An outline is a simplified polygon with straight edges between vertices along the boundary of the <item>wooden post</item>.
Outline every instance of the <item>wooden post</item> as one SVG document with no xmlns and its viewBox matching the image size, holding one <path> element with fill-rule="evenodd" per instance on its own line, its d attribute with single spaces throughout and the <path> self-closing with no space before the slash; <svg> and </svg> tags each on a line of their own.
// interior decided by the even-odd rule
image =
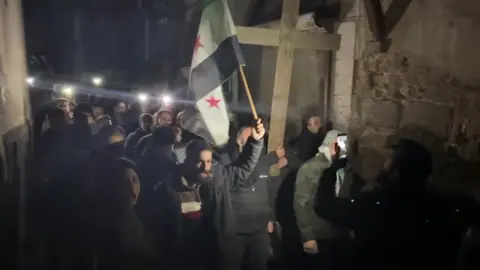
<svg viewBox="0 0 480 270">
<path fill-rule="evenodd" d="M 272 98 L 272 104 L 269 135 L 268 150 L 273 151 L 279 144 L 283 143 L 286 124 L 289 99 L 289 93 L 291 81 L 294 56 L 295 51 L 294 40 L 294 31 L 295 31 L 298 18 L 300 0 L 283 0 L 282 15 L 280 25 L 280 31 L 279 42 L 276 65 L 276 69 L 273 93 Z"/>
<path fill-rule="evenodd" d="M 275 149 L 279 144 L 283 142 L 286 123 L 289 99 L 289 92 L 291 81 L 295 49 L 334 51 L 338 50 L 340 46 L 341 37 L 337 34 L 322 33 L 321 31 L 304 31 L 297 29 L 298 14 L 299 6 L 299 0 L 283 0 L 282 17 L 280 23 L 280 29 L 272 29 L 261 27 L 252 27 L 236 26 L 237 37 L 242 44 L 278 47 L 275 79 L 273 93 L 269 135 L 269 151 Z"/>
</svg>

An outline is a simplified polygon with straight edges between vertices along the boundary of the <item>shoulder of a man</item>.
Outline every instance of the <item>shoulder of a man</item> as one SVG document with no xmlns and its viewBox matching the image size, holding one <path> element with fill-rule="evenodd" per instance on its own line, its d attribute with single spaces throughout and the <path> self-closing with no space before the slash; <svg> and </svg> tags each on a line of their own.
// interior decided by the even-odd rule
<svg viewBox="0 0 480 270">
<path fill-rule="evenodd" d="M 306 173 L 304 174 L 314 173 L 325 170 L 330 166 L 328 161 L 325 156 L 319 155 L 312 158 L 306 162 L 300 167 L 299 172 Z"/>
<path fill-rule="evenodd" d="M 227 179 L 228 175 L 225 174 L 226 169 L 229 165 L 224 164 L 218 161 L 214 161 L 214 163 L 212 167 L 212 173 L 213 177 L 214 185 L 215 186 L 217 191 L 220 190 L 224 190 L 224 189 L 228 190 L 230 183 L 229 179 Z"/>
</svg>

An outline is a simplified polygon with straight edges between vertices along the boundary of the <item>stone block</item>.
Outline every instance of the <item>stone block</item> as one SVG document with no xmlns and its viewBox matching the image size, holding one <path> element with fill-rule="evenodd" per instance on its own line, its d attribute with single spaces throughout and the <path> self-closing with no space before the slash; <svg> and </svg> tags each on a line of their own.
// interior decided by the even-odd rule
<svg viewBox="0 0 480 270">
<path fill-rule="evenodd" d="M 365 46 L 364 51 L 364 57 L 367 56 L 371 56 L 379 54 L 381 51 L 382 50 L 381 43 L 377 41 L 368 41 Z"/>
<path fill-rule="evenodd" d="M 365 129 L 359 137 L 359 143 L 362 145 L 370 147 L 377 149 L 381 149 L 385 148 L 390 137 L 394 135 L 395 131 L 394 129 L 388 130 L 384 130 L 380 131 L 376 129 L 370 127 Z"/>
<path fill-rule="evenodd" d="M 374 85 L 381 86 L 385 86 L 389 84 L 389 78 L 388 74 L 384 73 L 376 73 L 372 75 L 372 84 Z"/>
<path fill-rule="evenodd" d="M 400 127 L 415 126 L 423 128 L 424 130 L 432 133 L 441 138 L 446 138 L 449 134 L 449 127 L 453 121 L 453 109 L 448 106 L 438 105 L 430 103 L 422 102 L 410 102 L 406 107 L 403 115 Z"/>
<path fill-rule="evenodd" d="M 398 126 L 398 121 L 400 114 L 398 105 L 390 101 L 378 100 L 370 99 L 366 99 L 362 101 L 362 120 L 365 125 L 375 127 L 385 128 L 389 128 L 393 129 Z"/>
</svg>

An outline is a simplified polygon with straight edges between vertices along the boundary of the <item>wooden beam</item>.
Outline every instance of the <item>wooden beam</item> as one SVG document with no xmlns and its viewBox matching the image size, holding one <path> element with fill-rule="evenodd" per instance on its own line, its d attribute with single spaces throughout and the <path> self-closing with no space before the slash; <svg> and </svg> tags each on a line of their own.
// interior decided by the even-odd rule
<svg viewBox="0 0 480 270">
<path fill-rule="evenodd" d="M 278 46 L 279 42 L 280 31 L 276 29 L 272 29 L 253 27 L 248 27 L 236 26 L 236 30 L 238 39 L 240 43 L 245 44 L 255 45 L 268 46 Z"/>
<path fill-rule="evenodd" d="M 405 13 L 409 6 L 412 1 L 413 0 L 393 0 L 385 13 L 384 14 L 383 18 L 384 18 L 383 24 L 384 23 L 385 36 L 387 37 L 398 23 Z"/>
<path fill-rule="evenodd" d="M 289 99 L 289 95 L 292 73 L 295 47 L 294 40 L 294 30 L 295 32 L 299 12 L 300 0 L 283 0 L 282 13 L 280 28 L 279 43 L 277 56 L 276 69 L 272 99 L 271 117 L 270 126 L 268 148 L 269 151 L 273 151 L 280 143 L 283 143 L 286 124 Z"/>
<path fill-rule="evenodd" d="M 340 47 L 341 36 L 337 34 L 320 33 L 316 33 L 295 31 L 293 34 L 295 48 L 300 49 L 324 50 L 331 51 L 337 51 Z"/>
<path fill-rule="evenodd" d="M 316 32 L 302 31 L 294 31 L 292 38 L 294 43 L 294 47 L 300 49 L 327 50 L 333 50 L 335 51 L 339 49 L 340 45 L 341 36 L 337 34 L 320 33 Z M 279 46 L 280 31 L 277 29 L 273 29 L 254 27 L 245 27 L 237 26 L 236 29 L 238 38 L 241 44 L 245 44 L 267 46 Z"/>
<path fill-rule="evenodd" d="M 363 1 L 370 29 L 374 37 L 375 41 L 382 42 L 385 38 L 385 27 L 383 19 L 383 13 L 381 4 L 379 0 L 365 0 Z"/>
</svg>

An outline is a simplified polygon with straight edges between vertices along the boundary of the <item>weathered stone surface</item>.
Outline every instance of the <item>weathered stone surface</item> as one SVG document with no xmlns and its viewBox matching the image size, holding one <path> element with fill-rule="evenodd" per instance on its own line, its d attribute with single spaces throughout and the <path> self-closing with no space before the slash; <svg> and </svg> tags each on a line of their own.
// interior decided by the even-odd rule
<svg viewBox="0 0 480 270">
<path fill-rule="evenodd" d="M 387 144 L 387 142 L 391 136 L 395 134 L 395 130 L 384 130 L 380 131 L 376 129 L 369 127 L 364 130 L 363 131 L 359 138 L 359 142 L 362 146 L 366 146 L 371 147 L 377 149 L 384 149 Z"/>
<path fill-rule="evenodd" d="M 452 122 L 452 108 L 447 106 L 437 105 L 429 103 L 421 102 L 410 102 L 404 112 L 401 123 L 401 127 L 409 125 L 414 125 L 423 127 L 427 131 L 431 132 L 442 138 L 447 138 L 449 134 L 449 126 Z"/>
<path fill-rule="evenodd" d="M 368 126 L 380 127 L 385 128 L 396 128 L 398 124 L 399 114 L 398 105 L 390 101 L 367 99 L 362 102 L 362 115 L 363 123 Z"/>
<path fill-rule="evenodd" d="M 359 148 L 359 152 L 357 156 L 356 155 L 356 160 L 354 169 L 359 175 L 366 183 L 370 183 L 374 182 L 379 172 L 383 168 L 388 156 L 388 151 L 383 150 L 371 147 L 367 147 L 360 145 Z"/>
<path fill-rule="evenodd" d="M 355 171 L 368 182 L 374 179 L 388 154 L 384 146 L 402 138 L 411 139 L 420 143 L 432 152 L 435 168 L 441 168 L 448 158 L 445 152 L 446 146 L 450 143 L 457 145 L 459 156 L 465 159 L 474 161 L 480 159 L 479 151 L 480 133 L 480 88 L 463 84 L 459 80 L 452 76 L 433 69 L 415 65 L 408 59 L 397 54 L 388 53 L 371 55 L 361 60 L 359 66 L 363 73 L 362 77 L 356 77 L 356 82 L 352 100 L 352 109 L 349 134 L 357 140 L 357 152 L 352 153 L 352 165 Z M 466 123 L 461 137 L 455 129 L 462 129 L 462 123 Z M 454 129 L 454 122 L 458 123 Z"/>
</svg>

